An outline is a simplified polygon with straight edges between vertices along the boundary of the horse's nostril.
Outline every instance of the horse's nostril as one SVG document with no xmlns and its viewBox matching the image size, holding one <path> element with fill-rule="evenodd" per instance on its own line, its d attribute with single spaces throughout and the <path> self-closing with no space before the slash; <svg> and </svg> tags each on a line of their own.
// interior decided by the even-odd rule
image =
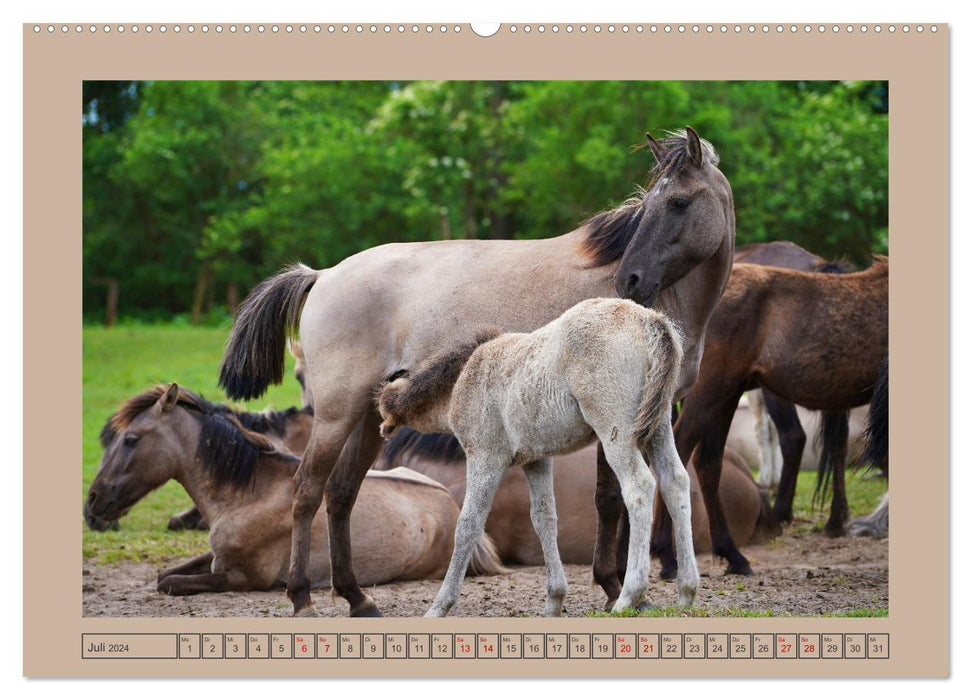
<svg viewBox="0 0 971 700">
<path fill-rule="evenodd" d="M 97 495 L 95 491 L 91 491 L 88 496 L 87 503 L 88 507 L 93 506 L 97 499 Z"/>
<path fill-rule="evenodd" d="M 626 289 L 629 294 L 636 290 L 639 283 L 640 283 L 641 279 L 640 275 L 636 273 L 632 273 L 628 278 L 626 284 Z"/>
</svg>

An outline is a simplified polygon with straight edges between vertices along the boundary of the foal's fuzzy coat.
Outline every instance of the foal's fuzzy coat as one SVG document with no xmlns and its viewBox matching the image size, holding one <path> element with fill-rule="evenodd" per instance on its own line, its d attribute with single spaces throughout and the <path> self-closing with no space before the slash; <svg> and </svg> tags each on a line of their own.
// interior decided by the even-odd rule
<svg viewBox="0 0 971 700">
<path fill-rule="evenodd" d="M 444 582 L 427 616 L 443 616 L 455 604 L 471 548 L 481 535 L 499 482 L 508 467 L 523 464 L 529 484 L 532 521 L 543 548 L 548 578 L 546 615 L 560 615 L 567 582 L 557 549 L 557 530 L 550 457 L 573 451 L 599 437 L 609 462 L 617 475 L 632 523 L 628 575 L 614 610 L 635 606 L 644 598 L 647 581 L 655 479 L 641 454 L 643 450 L 653 465 L 663 497 L 675 518 L 678 543 L 680 605 L 692 603 L 699 578 L 691 542 L 689 478 L 675 450 L 670 415 L 683 357 L 680 332 L 665 315 L 622 299 L 590 299 L 577 304 L 557 319 L 532 333 L 482 334 L 471 343 L 435 357 L 416 370 L 387 383 L 377 398 L 383 436 L 389 436 L 405 424 L 423 432 L 449 431 L 455 434 L 467 454 L 467 491 L 457 527 L 452 560 Z"/>
</svg>

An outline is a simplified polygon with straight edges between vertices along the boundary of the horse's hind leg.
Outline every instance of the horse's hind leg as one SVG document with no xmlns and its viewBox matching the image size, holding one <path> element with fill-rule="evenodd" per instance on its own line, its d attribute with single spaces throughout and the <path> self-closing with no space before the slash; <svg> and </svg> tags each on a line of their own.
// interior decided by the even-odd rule
<svg viewBox="0 0 971 700">
<path fill-rule="evenodd" d="M 465 496 L 456 526 L 453 552 L 447 573 L 435 599 L 424 617 L 444 617 L 457 602 L 461 585 L 474 549 L 484 533 L 486 521 L 498 486 L 509 464 L 509 460 L 469 455 L 467 459 L 467 483 Z"/>
<path fill-rule="evenodd" d="M 323 499 L 324 489 L 348 436 L 361 415 L 343 414 L 335 407 L 325 404 L 329 412 L 325 418 L 322 410 L 317 410 L 310 441 L 294 477 L 293 528 L 290 564 L 287 583 L 287 594 L 294 606 L 294 615 L 313 615 L 308 572 L 311 544 L 311 525 Z M 334 532 L 333 518 L 330 518 L 330 534 L 332 569 L 334 573 L 334 590 L 348 600 L 352 611 L 371 600 L 356 585 L 349 555 L 349 537 L 346 548 L 335 548 L 334 540 L 342 531 Z M 339 579 L 343 588 L 336 587 Z M 350 512 L 348 507 L 341 512 Z M 346 532 L 346 521 L 343 525 Z"/>
<path fill-rule="evenodd" d="M 806 435 L 794 404 L 764 389 L 763 393 L 767 410 L 778 431 L 783 462 L 782 470 L 779 480 L 774 507 L 775 515 L 780 522 L 792 522 L 793 516 L 792 507 L 806 439 Z"/>
<path fill-rule="evenodd" d="M 618 479 L 630 522 L 630 540 L 626 575 L 620 594 L 613 607 L 614 611 L 635 607 L 644 599 L 647 587 L 650 564 L 650 537 L 652 524 L 656 481 L 640 452 L 633 443 L 620 443 L 616 441 L 604 444 L 605 454 Z"/>
<path fill-rule="evenodd" d="M 666 504 L 672 519 L 678 566 L 678 606 L 690 606 L 693 602 L 700 581 L 694 550 L 691 523 L 691 510 L 690 481 L 686 470 L 679 458 L 675 448 L 673 434 L 668 425 L 659 426 L 647 448 L 648 457 L 656 475 L 663 502 Z"/>
<path fill-rule="evenodd" d="M 558 532 L 553 482 L 552 463 L 550 459 L 544 459 L 525 466 L 524 470 L 528 481 L 530 498 L 530 514 L 534 529 L 541 543 L 547 575 L 547 594 L 544 616 L 561 616 L 563 609 L 563 603 L 567 589 L 567 580 L 559 553 L 557 540 Z"/>
<path fill-rule="evenodd" d="M 782 466 L 782 456 L 778 432 L 767 411 L 766 400 L 762 390 L 756 389 L 747 393 L 750 410 L 753 414 L 760 461 L 758 483 L 768 489 L 775 489 L 779 483 Z"/>
<path fill-rule="evenodd" d="M 598 528 L 594 554 L 593 571 L 593 579 L 604 591 L 607 597 L 606 610 L 610 609 L 619 596 L 621 588 L 618 572 L 618 525 L 623 515 L 623 500 L 617 479 L 605 456 L 602 443 L 598 442 L 597 453 L 597 478 L 595 500 L 598 517 Z"/>
<path fill-rule="evenodd" d="M 335 592 L 349 601 L 351 617 L 369 617 L 382 616 L 371 597 L 363 593 L 357 583 L 351 564 L 352 560 L 350 530 L 350 514 L 367 471 L 373 463 L 383 443 L 379 430 L 380 420 L 375 410 L 371 407 L 352 433 L 325 488 L 327 499 L 328 530 L 332 565 L 332 584 Z"/>
</svg>

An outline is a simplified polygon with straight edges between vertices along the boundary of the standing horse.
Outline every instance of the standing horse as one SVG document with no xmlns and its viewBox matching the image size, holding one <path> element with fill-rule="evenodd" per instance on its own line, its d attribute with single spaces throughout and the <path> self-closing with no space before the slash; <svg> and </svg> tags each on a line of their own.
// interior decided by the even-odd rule
<svg viewBox="0 0 971 700">
<path fill-rule="evenodd" d="M 635 607 L 643 600 L 648 583 L 651 526 L 656 483 L 673 516 L 679 566 L 678 605 L 692 604 L 699 580 L 692 543 L 689 478 L 675 451 L 670 409 L 678 386 L 683 354 L 679 332 L 666 316 L 624 299 L 589 299 L 574 306 L 557 319 L 531 333 L 479 335 L 475 341 L 435 357 L 417 371 L 391 381 L 378 396 L 382 435 L 388 436 L 404 424 L 423 431 L 452 431 L 467 454 L 467 489 L 455 533 L 455 547 L 445 580 L 426 616 L 443 617 L 458 600 L 459 591 L 474 543 L 482 536 L 496 490 L 508 467 L 522 465 L 529 483 L 531 519 L 541 544 L 548 577 L 545 616 L 561 616 L 567 583 L 559 553 L 551 456 L 574 451 L 598 438 L 620 484 L 632 529 L 629 552 L 630 570 L 613 610 Z M 645 451 L 657 476 L 657 482 L 641 453 Z"/>
<path fill-rule="evenodd" d="M 814 410 L 843 411 L 869 402 L 888 346 L 888 297 L 889 263 L 886 257 L 876 256 L 870 269 L 838 276 L 737 263 L 717 313 L 713 315 L 706 340 L 706 353 L 697 382 L 685 399 L 675 430 L 678 452 L 684 458 L 698 447 L 697 468 L 709 517 L 714 553 L 728 560 L 727 573 L 752 574 L 752 569 L 728 533 L 717 497 L 725 439 L 741 393 L 758 383 L 783 398 Z M 848 515 L 842 469 L 834 469 L 834 502 L 826 529 L 829 534 L 841 533 Z M 662 576 L 671 577 L 677 569 L 663 510 L 654 542 L 662 562 Z M 838 465 L 845 462 L 845 455 L 837 454 L 825 463 Z"/>
<path fill-rule="evenodd" d="M 383 382 L 453 344 L 456 337 L 470 337 L 477 327 L 494 326 L 504 331 L 533 331 L 584 299 L 620 295 L 660 309 L 677 323 L 686 339 L 678 394 L 689 388 L 697 375 L 709 316 L 723 291 L 731 269 L 735 235 L 734 209 L 730 184 L 718 169 L 714 149 L 689 127 L 682 134 L 648 143 L 657 160 L 647 189 L 617 208 L 594 216 L 571 233 L 545 240 L 460 240 L 384 245 L 364 251 L 320 272 L 298 265 L 257 285 L 237 312 L 220 371 L 220 383 L 232 399 L 255 398 L 283 377 L 286 339 L 299 328 L 315 417 L 312 440 L 297 472 L 293 508 L 294 530 L 287 590 L 296 614 L 313 614 L 307 573 L 311 523 L 326 490 L 334 590 L 348 601 L 352 617 L 381 615 L 372 599 L 361 591 L 353 571 L 348 520 L 361 480 L 381 447 L 371 395 Z"/>
<path fill-rule="evenodd" d="M 289 556 L 293 478 L 300 458 L 280 449 L 264 435 L 244 429 L 235 415 L 174 384 L 151 389 L 130 399 L 113 417 L 111 426 L 115 434 L 105 450 L 102 466 L 89 490 L 87 509 L 97 517 L 111 520 L 122 516 L 146 494 L 173 478 L 181 483 L 210 525 L 210 552 L 159 574 L 158 591 L 178 595 L 235 590 L 264 590 L 284 582 Z M 437 578 L 444 574 L 451 552 L 450 536 L 458 515 L 457 505 L 442 485 L 409 469 L 371 474 L 363 483 L 359 509 L 355 511 L 355 545 L 362 554 L 361 579 L 371 585 L 395 580 Z M 315 586 L 328 585 L 331 573 L 324 517 L 314 520 L 316 537 L 310 570 Z M 504 573 L 490 540 L 486 537 L 475 543 L 472 570 L 478 573 Z"/>
</svg>

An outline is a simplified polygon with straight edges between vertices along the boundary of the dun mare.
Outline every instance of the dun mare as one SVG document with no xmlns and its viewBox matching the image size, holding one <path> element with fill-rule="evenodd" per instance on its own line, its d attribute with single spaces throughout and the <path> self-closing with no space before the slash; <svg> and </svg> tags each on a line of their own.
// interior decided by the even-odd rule
<svg viewBox="0 0 971 700">
<path fill-rule="evenodd" d="M 130 399 L 110 421 L 115 434 L 106 448 L 101 469 L 88 491 L 87 508 L 95 517 L 111 520 L 122 516 L 141 498 L 170 479 L 178 479 L 211 526 L 209 552 L 185 564 L 160 573 L 158 591 L 178 595 L 231 590 L 264 590 L 284 582 L 288 563 L 291 528 L 292 479 L 300 458 L 277 448 L 266 436 L 244 429 L 234 415 L 173 384 L 152 389 Z M 359 575 L 368 585 L 403 579 L 438 578 L 444 574 L 451 551 L 451 534 L 458 515 L 458 506 L 439 483 L 405 468 L 383 473 L 376 473 L 364 480 L 359 507 L 355 512 L 355 544 L 362 556 Z M 315 541 L 310 570 L 314 585 L 327 586 L 331 573 L 324 518 L 314 520 Z M 478 573 L 503 573 L 491 542 L 485 537 L 474 545 L 473 570 Z"/>
<path fill-rule="evenodd" d="M 692 543 L 689 478 L 675 450 L 670 411 L 678 385 L 683 354 L 679 332 L 667 317 L 628 300 L 592 299 L 578 303 L 557 319 L 531 333 L 481 334 L 471 343 L 436 356 L 413 372 L 392 380 L 379 394 L 378 409 L 382 418 L 381 435 L 389 436 L 405 424 L 421 431 L 451 431 L 467 454 L 467 489 L 456 529 L 454 551 L 443 584 L 426 616 L 443 617 L 455 604 L 474 543 L 482 536 L 495 493 L 507 468 L 523 465 L 529 485 L 531 520 L 541 543 L 547 574 L 546 616 L 561 616 L 567 583 L 559 553 L 551 456 L 573 451 L 598 439 L 618 480 L 631 523 L 629 570 L 614 611 L 641 604 L 647 591 L 655 484 L 673 517 L 679 567 L 678 605 L 692 604 L 699 580 Z M 645 452 L 657 476 L 656 481 L 641 452 Z"/>
<path fill-rule="evenodd" d="M 231 399 L 252 399 L 283 378 L 286 340 L 298 330 L 306 360 L 306 381 L 315 416 L 312 438 L 297 473 L 293 509 L 294 530 L 287 590 L 296 614 L 313 614 L 308 573 L 312 521 L 326 492 L 334 590 L 349 602 L 351 616 L 381 615 L 372 599 L 361 590 L 352 566 L 349 518 L 362 479 L 382 445 L 371 396 L 384 381 L 418 364 L 483 326 L 493 326 L 503 331 L 529 332 L 549 322 L 583 299 L 621 295 L 665 312 L 683 332 L 685 359 L 677 393 L 688 389 L 697 375 L 708 319 L 727 282 L 732 262 L 735 226 L 731 187 L 719 170 L 714 149 L 689 128 L 680 135 L 648 142 L 657 160 L 648 187 L 618 208 L 596 215 L 570 234 L 546 240 L 459 240 L 384 245 L 361 252 L 328 269 L 317 271 L 297 265 L 254 287 L 238 311 L 220 370 L 220 382 Z"/>
<path fill-rule="evenodd" d="M 679 453 L 684 458 L 697 447 L 697 471 L 708 512 L 714 553 L 728 560 L 727 573 L 751 574 L 751 567 L 728 533 L 717 496 L 725 439 L 741 393 L 758 384 L 785 399 L 814 410 L 843 411 L 870 401 L 888 345 L 888 259 L 877 255 L 870 269 L 839 276 L 741 264 L 736 265 L 718 311 L 712 318 L 706 342 L 706 353 L 697 382 L 686 397 L 674 431 Z M 655 540 L 664 576 L 671 577 L 677 568 L 663 511 Z M 841 532 L 849 513 L 844 494 L 841 503 L 836 500 L 826 527 L 829 533 Z M 845 494 L 842 469 L 833 471 L 834 493 Z M 826 461 L 830 464 L 845 464 L 845 454 Z"/>
</svg>

